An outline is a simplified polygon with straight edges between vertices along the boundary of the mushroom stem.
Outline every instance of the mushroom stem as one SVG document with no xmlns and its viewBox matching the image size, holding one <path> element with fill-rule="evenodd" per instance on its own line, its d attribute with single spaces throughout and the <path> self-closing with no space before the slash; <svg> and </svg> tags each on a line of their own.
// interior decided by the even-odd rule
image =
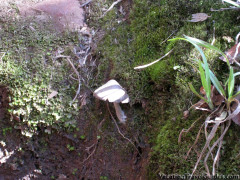
<svg viewBox="0 0 240 180">
<path fill-rule="evenodd" d="M 127 117 L 125 116 L 124 112 L 121 108 L 119 104 L 119 103 L 114 102 L 114 106 L 115 108 L 116 114 L 120 122 L 121 123 L 125 124 L 126 120 Z"/>
</svg>

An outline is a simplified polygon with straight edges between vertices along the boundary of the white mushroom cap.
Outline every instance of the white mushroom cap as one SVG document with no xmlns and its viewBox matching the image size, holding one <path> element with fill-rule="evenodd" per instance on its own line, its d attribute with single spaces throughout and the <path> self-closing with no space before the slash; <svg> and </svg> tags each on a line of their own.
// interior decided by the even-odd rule
<svg viewBox="0 0 240 180">
<path fill-rule="evenodd" d="M 129 97 L 127 93 L 126 92 L 116 80 L 110 80 L 105 84 L 100 87 L 94 91 L 93 95 L 97 98 L 102 100 L 105 101 L 113 102 L 118 103 L 128 103 L 129 101 Z"/>
</svg>

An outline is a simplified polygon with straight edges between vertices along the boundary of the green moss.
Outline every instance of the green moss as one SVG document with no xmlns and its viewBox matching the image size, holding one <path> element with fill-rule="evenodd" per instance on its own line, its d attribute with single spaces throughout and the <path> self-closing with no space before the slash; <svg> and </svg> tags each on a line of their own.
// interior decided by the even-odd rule
<svg viewBox="0 0 240 180">
<path fill-rule="evenodd" d="M 66 60 L 62 58 L 55 59 L 55 53 L 61 49 L 67 49 L 62 54 L 71 56 L 67 50 L 78 43 L 78 37 L 76 33 L 57 34 L 52 32 L 51 27 L 43 27 L 37 22 L 31 21 L 14 21 L 8 20 L 8 22 L 1 27 L 0 34 L 1 38 L 0 45 L 2 53 L 0 68 L 0 83 L 8 86 L 10 92 L 10 104 L 9 111 L 13 117 L 17 117 L 20 121 L 20 123 L 27 124 L 29 128 L 25 130 L 34 133 L 39 126 L 55 126 L 57 129 L 71 126 L 73 119 L 77 117 L 78 111 L 77 102 L 71 103 L 78 85 L 68 77 L 71 68 Z M 59 92 L 55 97 L 51 98 L 47 97 L 54 91 Z M 33 30 L 28 27 L 30 22 L 32 23 L 31 26 L 36 30 Z"/>
<path fill-rule="evenodd" d="M 198 100 L 188 88 L 188 83 L 191 82 L 197 90 L 201 87 L 199 76 L 196 69 L 197 65 L 194 59 L 199 59 L 200 55 L 191 44 L 181 41 L 174 43 L 166 41 L 169 37 L 180 36 L 186 35 L 198 38 L 211 43 L 215 34 L 215 45 L 223 51 L 234 45 L 228 43 L 222 39 L 222 36 L 229 36 L 234 37 L 238 32 L 238 13 L 234 11 L 211 12 L 210 8 L 217 9 L 224 7 L 222 3 L 214 0 L 202 1 L 193 0 L 189 1 L 181 0 L 177 1 L 173 0 L 163 1 L 137 0 L 133 0 L 133 4 L 128 21 L 118 23 L 118 18 L 122 16 L 113 11 L 105 17 L 100 23 L 104 23 L 106 34 L 104 38 L 101 42 L 98 49 L 100 61 L 96 83 L 96 87 L 111 78 L 117 79 L 130 95 L 134 122 L 134 127 L 139 128 L 141 132 L 147 133 L 153 148 L 148 174 L 150 179 L 155 179 L 160 172 L 165 174 L 178 173 L 182 174 L 187 173 L 191 173 L 197 158 L 195 153 L 191 153 L 188 160 L 183 159 L 191 145 L 193 144 L 201 123 L 198 124 L 185 138 L 183 143 L 179 145 L 177 141 L 180 132 L 183 128 L 187 128 L 201 115 L 195 111 L 191 111 L 191 117 L 185 121 L 182 117 L 182 113 Z M 222 62 L 218 60 L 219 54 L 206 49 L 205 53 L 211 68 L 222 82 L 226 81 L 227 66 Z M 222 163 L 223 167 L 218 170 L 225 175 L 229 172 L 234 172 L 238 163 L 234 158 L 237 154 L 237 145 L 231 145 L 233 155 L 226 150 L 231 148 L 225 145 L 225 152 Z M 173 53 L 163 60 L 153 66 L 141 71 L 135 71 L 132 69 L 136 66 L 149 63 L 161 57 L 172 48 L 174 48 Z M 203 22 L 194 23 L 186 21 L 191 19 L 191 14 L 202 12 L 212 16 Z M 202 136 L 195 150 L 200 152 L 205 140 Z M 145 114 L 141 108 L 143 100 L 148 102 Z M 239 141 L 234 130 L 233 132 L 234 142 Z M 205 171 L 201 163 L 199 173 Z M 231 161 L 227 161 L 228 157 Z"/>
</svg>

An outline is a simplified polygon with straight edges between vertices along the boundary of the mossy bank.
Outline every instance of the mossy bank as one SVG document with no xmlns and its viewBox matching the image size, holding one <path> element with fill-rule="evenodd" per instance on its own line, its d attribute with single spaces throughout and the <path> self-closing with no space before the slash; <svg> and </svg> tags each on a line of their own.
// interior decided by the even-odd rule
<svg viewBox="0 0 240 180">
<path fill-rule="evenodd" d="M 211 11 L 211 9 L 219 9 L 227 6 L 218 1 L 209 0 L 207 1 L 200 1 L 194 0 L 190 1 L 178 0 L 161 1 L 133 0 L 127 6 L 125 1 L 107 14 L 104 18 L 99 20 L 100 24 L 105 32 L 105 35 L 101 41 L 97 50 L 96 50 L 99 62 L 96 85 L 99 85 L 109 79 L 113 78 L 119 81 L 122 86 L 128 91 L 131 101 L 131 107 L 136 114 L 132 115 L 129 120 L 142 133 L 148 135 L 149 141 L 152 148 L 151 156 L 148 168 L 148 179 L 156 179 L 159 174 L 180 174 L 191 173 L 197 159 L 197 155 L 201 150 L 204 140 L 203 132 L 198 143 L 186 159 L 187 152 L 193 143 L 200 127 L 204 120 L 204 116 L 195 111 L 191 111 L 188 119 L 183 119 L 183 111 L 187 110 L 190 106 L 198 100 L 189 90 L 188 83 L 191 82 L 197 90 L 201 86 L 198 74 L 194 67 L 195 63 L 194 59 L 201 58 L 194 47 L 184 42 L 179 42 L 175 44 L 166 41 L 170 38 L 186 35 L 198 38 L 211 43 L 214 39 L 214 45 L 223 51 L 232 46 L 234 42 L 229 43 L 223 37 L 234 37 L 238 32 L 238 12 L 234 11 Z M 238 127 L 232 125 L 226 139 L 226 143 L 223 148 L 218 172 L 221 174 L 238 174 L 239 170 L 239 161 L 238 151 L 240 143 L 238 136 Z M 226 81 L 227 66 L 218 59 L 219 55 L 211 51 L 207 50 L 205 52 L 211 68 L 222 82 Z M 146 69 L 139 71 L 133 69 L 135 66 L 145 64 L 157 59 L 173 48 L 173 53 L 163 60 L 156 64 Z M 201 12 L 206 13 L 210 16 L 206 21 L 194 23 L 188 21 L 192 14 Z M 178 143 L 178 137 L 182 128 L 187 128 L 200 117 L 203 117 L 187 135 L 183 135 L 181 143 Z M 200 164 L 198 174 L 204 173 L 203 164 Z M 109 5 L 113 2 L 109 0 Z"/>
<path fill-rule="evenodd" d="M 68 62 L 62 55 L 74 57 L 73 49 L 75 45 L 78 45 L 79 39 L 78 34 L 69 32 L 63 33 L 53 32 L 51 25 L 45 26 L 31 19 L 24 19 L 18 20 L 5 17 L 1 17 L 2 21 L 8 22 L 1 26 L 0 33 L 1 37 L 0 41 L 1 55 L 0 74 L 1 80 L 1 84 L 7 86 L 9 90 L 9 112 L 11 116 L 11 121 L 15 123 L 15 128 L 21 129 L 22 133 L 30 137 L 37 132 L 39 127 L 46 128 L 50 126 L 56 129 L 75 127 L 76 119 L 79 108 L 76 101 L 72 101 L 78 85 L 75 80 L 72 80 L 69 76 L 72 69 Z"/>
</svg>

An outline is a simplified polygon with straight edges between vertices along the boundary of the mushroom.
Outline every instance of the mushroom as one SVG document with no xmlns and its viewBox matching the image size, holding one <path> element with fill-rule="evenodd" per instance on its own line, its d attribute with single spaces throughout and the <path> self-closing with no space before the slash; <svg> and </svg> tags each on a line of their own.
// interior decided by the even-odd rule
<svg viewBox="0 0 240 180">
<path fill-rule="evenodd" d="M 127 93 L 126 92 L 116 80 L 109 80 L 108 82 L 100 87 L 94 91 L 93 95 L 97 98 L 101 100 L 106 101 L 113 102 L 116 112 L 116 114 L 121 123 L 125 123 L 127 118 L 124 113 L 119 104 L 120 102 L 123 103 L 128 103 L 129 101 L 129 97 Z"/>
</svg>

